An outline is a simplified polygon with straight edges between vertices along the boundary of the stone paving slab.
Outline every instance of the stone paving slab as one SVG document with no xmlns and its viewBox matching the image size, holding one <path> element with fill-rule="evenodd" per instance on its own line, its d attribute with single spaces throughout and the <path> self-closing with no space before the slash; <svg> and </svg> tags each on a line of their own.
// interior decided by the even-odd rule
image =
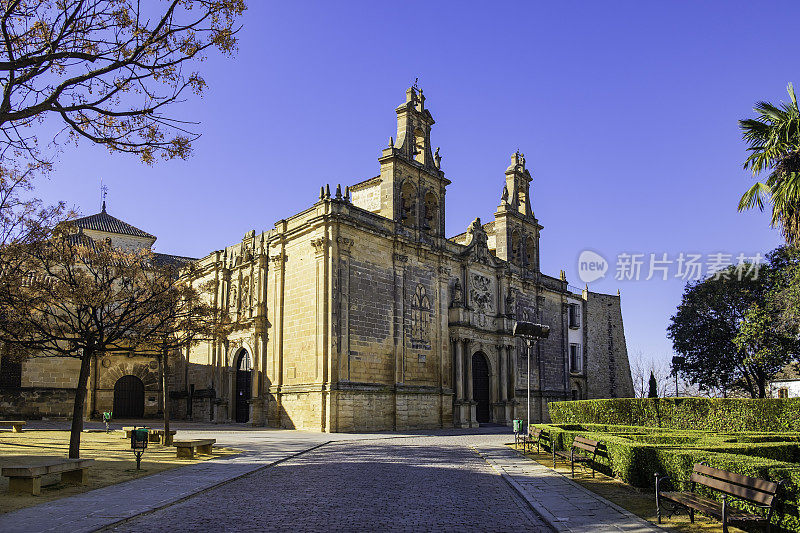
<svg viewBox="0 0 800 533">
<path fill-rule="evenodd" d="M 559 473 L 532 460 L 526 458 L 514 450 L 502 445 L 482 444 L 473 447 L 528 503 L 552 528 L 559 532 L 579 533 L 588 532 L 606 532 L 657 533 L 666 531 L 642 519 L 613 503 L 586 489 Z"/>
<path fill-rule="evenodd" d="M 141 514 L 151 512 L 179 502 L 196 494 L 297 456 L 326 444 L 328 442 L 312 442 L 300 440 L 294 442 L 283 442 L 273 447 L 263 446 L 240 455 L 213 459 L 87 492 L 0 515 L 0 529 L 3 533 L 64 531 L 75 532 L 89 532 L 104 528 Z"/>
</svg>

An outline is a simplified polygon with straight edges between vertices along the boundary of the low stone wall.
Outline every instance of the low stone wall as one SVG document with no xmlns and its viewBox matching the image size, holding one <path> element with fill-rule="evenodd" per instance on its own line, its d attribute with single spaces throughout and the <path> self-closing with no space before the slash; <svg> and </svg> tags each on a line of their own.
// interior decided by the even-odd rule
<svg viewBox="0 0 800 533">
<path fill-rule="evenodd" d="M 0 417 L 7 419 L 26 419 L 24 420 L 47 418 L 71 418 L 74 404 L 75 388 L 26 387 L 18 388 L 0 389 Z"/>
</svg>

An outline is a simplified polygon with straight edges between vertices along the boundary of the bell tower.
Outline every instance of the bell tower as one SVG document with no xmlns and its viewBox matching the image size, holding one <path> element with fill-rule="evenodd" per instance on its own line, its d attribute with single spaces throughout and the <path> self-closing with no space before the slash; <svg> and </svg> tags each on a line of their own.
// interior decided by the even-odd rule
<svg viewBox="0 0 800 533">
<path fill-rule="evenodd" d="M 495 215 L 496 257 L 519 267 L 532 271 L 539 271 L 539 234 L 542 227 L 534 216 L 530 194 L 531 174 L 526 167 L 525 156 L 517 150 L 511 157 L 511 165 L 505 170 L 505 183 L 501 197 L 501 202 Z"/>
<path fill-rule="evenodd" d="M 381 215 L 401 224 L 397 228 L 408 235 L 420 238 L 431 237 L 444 237 L 445 188 L 451 182 L 444 177 L 438 147 L 434 150 L 431 143 L 431 130 L 435 121 L 425 105 L 425 96 L 416 84 L 406 90 L 406 101 L 396 108 L 397 124 L 396 138 L 390 138 L 389 146 L 383 149 L 379 161 L 381 168 Z"/>
</svg>

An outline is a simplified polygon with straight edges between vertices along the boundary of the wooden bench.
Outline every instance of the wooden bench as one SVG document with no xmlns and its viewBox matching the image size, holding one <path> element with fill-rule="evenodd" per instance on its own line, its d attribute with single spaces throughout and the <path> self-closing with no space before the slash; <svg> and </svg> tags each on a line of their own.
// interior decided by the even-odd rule
<svg viewBox="0 0 800 533">
<path fill-rule="evenodd" d="M 95 459 L 58 459 L 44 463 L 35 465 L 10 466 L 2 468 L 2 475 L 9 478 L 9 493 L 29 493 L 33 495 L 41 495 L 41 477 L 48 474 L 61 474 L 61 481 L 82 484 L 86 484 L 88 480 L 88 467 L 93 463 Z"/>
<path fill-rule="evenodd" d="M 592 477 L 595 476 L 596 457 L 600 442 L 585 438 L 580 436 L 576 436 L 569 451 L 560 451 L 556 450 L 554 445 L 551 445 L 553 453 L 553 468 L 555 468 L 557 456 L 569 461 L 571 465 L 572 476 L 574 479 L 575 463 L 583 464 L 588 462 L 592 467 Z"/>
<path fill-rule="evenodd" d="M 193 440 L 183 440 L 173 441 L 173 446 L 175 446 L 177 450 L 177 458 L 193 458 L 196 453 L 209 455 L 212 453 L 212 449 L 217 439 L 195 439 Z"/>
<path fill-rule="evenodd" d="M 765 525 L 768 532 L 771 528 L 770 524 L 780 484 L 762 479 L 749 477 L 699 463 L 694 465 L 690 480 L 691 486 L 689 492 L 661 492 L 661 486 L 668 476 L 661 477 L 656 473 L 656 507 L 658 523 L 661 524 L 662 500 L 668 502 L 673 509 L 667 509 L 670 516 L 679 508 L 688 509 L 690 520 L 693 524 L 695 511 L 721 520 L 723 533 L 728 533 L 728 524 L 734 523 L 738 526 L 745 524 Z M 766 516 L 730 508 L 728 497 L 734 497 L 748 502 L 767 511 Z M 722 502 L 700 496 L 694 491 L 698 484 L 723 494 Z"/>
<path fill-rule="evenodd" d="M 7 426 L 12 426 L 12 432 L 17 433 L 22 432 L 23 427 L 28 423 L 25 421 L 0 421 L 0 425 Z"/>
<path fill-rule="evenodd" d="M 523 443 L 523 449 L 524 451 L 526 446 L 531 450 L 534 443 L 537 445 L 537 453 L 540 453 L 541 449 L 542 441 L 549 442 L 549 436 L 547 431 L 541 428 L 535 427 L 529 429 L 529 433 L 524 436 Z"/>
</svg>

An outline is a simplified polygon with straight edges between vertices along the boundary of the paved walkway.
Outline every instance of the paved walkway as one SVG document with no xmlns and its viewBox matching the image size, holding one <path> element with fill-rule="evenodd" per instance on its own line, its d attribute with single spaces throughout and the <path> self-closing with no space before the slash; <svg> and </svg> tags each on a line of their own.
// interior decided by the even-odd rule
<svg viewBox="0 0 800 533">
<path fill-rule="evenodd" d="M 122 532 L 290 531 L 294 532 L 337 531 L 453 531 L 524 531 L 530 533 L 548 533 L 552 530 L 469 445 L 487 442 L 500 443 L 508 440 L 508 435 L 435 436 L 334 442 L 159 511 L 133 520 L 113 529 Z"/>
<path fill-rule="evenodd" d="M 248 443 L 239 435 L 231 435 L 226 439 L 224 432 L 193 431 L 180 433 L 181 437 L 191 438 L 193 433 L 217 438 L 217 444 L 247 449 L 244 454 L 205 461 L 167 471 L 12 512 L 0 516 L 0 529 L 3 533 L 60 531 L 81 532 L 94 531 L 123 520 L 173 504 L 197 493 L 209 489 L 256 470 L 272 465 L 325 443 L 321 438 L 297 436 L 293 439 L 264 439 Z"/>
<path fill-rule="evenodd" d="M 301 531 L 334 530 L 355 531 L 400 530 L 565 531 L 573 532 L 616 531 L 652 532 L 661 530 L 584 489 L 558 473 L 525 458 L 503 445 L 512 438 L 507 428 L 482 428 L 476 431 L 450 430 L 372 434 L 330 434 L 294 431 L 180 424 L 179 438 L 212 437 L 221 445 L 245 450 L 238 456 L 219 458 L 1 515 L 0 532 L 43 531 L 94 531 L 110 528 L 122 531 L 245 531 L 284 530 Z"/>
<path fill-rule="evenodd" d="M 523 456 L 507 446 L 497 446 L 477 445 L 475 449 L 554 529 L 560 532 L 623 532 L 652 533 L 665 531 L 620 507 L 582 487 L 563 475 Z"/>
</svg>

